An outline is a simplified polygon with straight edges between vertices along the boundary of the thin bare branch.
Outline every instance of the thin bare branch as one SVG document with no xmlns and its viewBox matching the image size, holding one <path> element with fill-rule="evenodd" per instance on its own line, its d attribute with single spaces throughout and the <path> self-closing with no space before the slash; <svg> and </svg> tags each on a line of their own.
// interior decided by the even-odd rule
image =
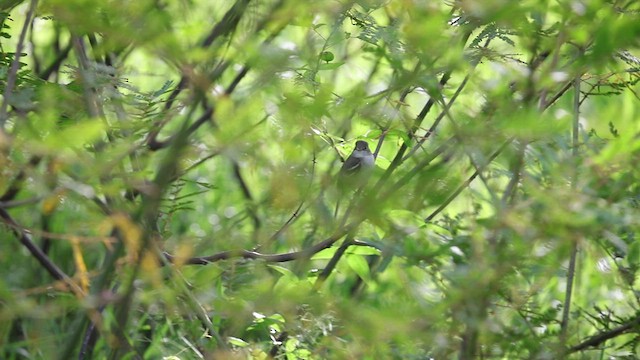
<svg viewBox="0 0 640 360">
<path fill-rule="evenodd" d="M 561 341 L 565 341 L 567 336 L 572 299 L 573 288 L 576 269 L 578 246 L 576 239 L 572 239 L 572 245 L 571 254 L 567 271 L 567 275 L 564 304 L 562 315 L 561 329 L 560 333 Z M 572 138 L 572 156 L 576 162 L 575 166 L 577 166 L 578 151 L 579 145 L 579 129 L 580 107 L 580 90 L 581 80 L 579 75 L 574 80 L 574 98 Z M 577 169 L 576 167 L 574 177 L 572 180 L 572 189 L 577 189 Z"/>
<path fill-rule="evenodd" d="M 65 273 L 33 242 L 28 234 L 20 229 L 22 229 L 4 209 L 0 209 L 0 216 L 5 224 L 9 226 L 20 241 L 28 250 L 33 256 L 54 279 L 63 281 L 69 288 L 72 292 L 78 296 L 84 296 L 84 290 L 77 284 Z"/>
</svg>

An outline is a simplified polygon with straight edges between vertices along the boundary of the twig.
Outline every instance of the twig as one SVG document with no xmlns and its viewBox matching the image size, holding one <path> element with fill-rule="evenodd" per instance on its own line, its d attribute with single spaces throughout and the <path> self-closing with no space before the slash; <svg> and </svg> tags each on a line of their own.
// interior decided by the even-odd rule
<svg viewBox="0 0 640 360">
<path fill-rule="evenodd" d="M 152 131 L 147 139 L 147 144 L 150 150 L 154 151 L 158 150 L 163 149 L 171 145 L 172 141 L 175 139 L 176 135 L 171 136 L 167 139 L 163 140 L 157 140 L 157 135 L 159 134 L 160 128 L 157 128 Z M 214 112 L 214 107 L 206 106 L 205 112 L 192 124 L 191 124 L 187 130 L 189 136 L 196 131 L 199 127 L 211 120 Z"/>
<path fill-rule="evenodd" d="M 409 142 L 403 142 L 403 143 L 388 167 L 375 186 L 377 188 L 383 185 L 391 175 L 395 169 L 401 165 L 405 159 L 404 155 L 408 148 Z M 430 111 L 436 101 L 435 97 L 430 97 L 430 98 L 415 119 L 413 124 L 407 135 L 410 139 L 414 139 L 417 132 L 426 116 Z M 452 73 L 451 71 L 447 71 L 442 76 L 439 82 L 440 89 L 446 85 L 450 78 Z M 471 34 L 471 30 L 467 30 L 462 37 L 462 42 L 464 47 Z"/>
<path fill-rule="evenodd" d="M 19 225 L 15 223 L 5 222 L 5 225 L 15 230 L 22 232 L 27 235 L 36 235 L 42 238 L 51 239 L 67 240 L 70 241 L 72 240 L 77 241 L 80 243 L 96 243 L 96 242 L 113 244 L 117 242 L 117 238 L 110 236 L 85 236 L 70 234 L 54 233 L 46 231 L 35 229 L 30 229 Z"/>
<path fill-rule="evenodd" d="M 484 165 L 478 169 L 462 184 L 435 210 L 431 214 L 425 218 L 424 222 L 429 222 L 449 205 L 463 190 L 467 188 L 472 181 L 478 176 L 480 171 L 482 171 L 514 140 L 511 138 L 506 141 L 492 154 Z"/>
<path fill-rule="evenodd" d="M 166 252 L 163 253 L 164 257 L 171 263 L 178 263 L 192 265 L 207 265 L 214 262 L 235 258 L 254 259 L 262 260 L 268 262 L 287 262 L 295 260 L 308 258 L 324 249 L 328 248 L 350 231 L 356 228 L 365 219 L 357 219 L 337 231 L 330 237 L 308 248 L 298 251 L 276 254 L 265 254 L 254 251 L 244 250 L 233 250 L 225 251 L 208 256 L 183 259 L 178 258 Z"/>
<path fill-rule="evenodd" d="M 217 23 L 206 38 L 201 43 L 200 47 L 205 48 L 209 47 L 217 38 L 229 34 L 235 29 L 239 22 L 242 14 L 251 0 L 238 0 L 225 14 L 220 22 Z M 188 83 L 188 75 L 183 74 L 176 88 L 173 90 L 165 104 L 165 110 L 170 109 L 178 95 L 185 89 Z"/>
<path fill-rule="evenodd" d="M 233 173 L 235 177 L 243 195 L 248 202 L 246 209 L 247 213 L 252 220 L 254 224 L 254 229 L 258 230 L 257 229 L 261 227 L 261 221 L 259 216 L 257 212 L 254 208 L 254 199 L 250 189 L 241 172 L 240 171 L 240 165 L 236 160 L 232 160 Z"/>
<path fill-rule="evenodd" d="M 450 100 L 445 104 L 444 100 L 442 96 L 431 96 L 436 100 L 440 99 L 444 108 L 424 135 L 402 160 L 403 162 L 407 159 L 420 148 L 421 148 L 424 142 L 434 134 L 440 122 L 448 113 L 451 107 L 467 84 L 470 78 L 472 73 L 480 62 L 481 58 L 479 58 L 471 64 L 471 68 L 469 72 L 458 86 Z M 483 45 L 483 48 L 488 48 L 492 38 L 488 38 Z"/>
<path fill-rule="evenodd" d="M 79 286 L 65 273 L 33 242 L 28 234 L 21 230 L 22 227 L 18 225 L 8 213 L 4 209 L 0 209 L 0 216 L 5 224 L 9 225 L 9 226 L 20 241 L 53 278 L 64 282 L 75 295 L 80 296 L 84 295 L 84 290 Z"/>
<path fill-rule="evenodd" d="M 305 212 L 309 205 L 305 206 L 308 200 L 304 199 L 300 203 L 296 209 L 291 215 L 288 219 L 277 231 L 273 233 L 269 239 L 269 242 L 271 242 L 278 238 L 281 234 L 285 231 Z M 309 177 L 309 181 L 308 188 L 311 189 L 312 187 L 312 183 L 315 177 L 316 171 L 316 163 L 317 165 L 315 147 L 314 150 L 314 155 L 312 161 L 311 173 Z M 323 195 L 319 195 L 320 198 Z"/>
<path fill-rule="evenodd" d="M 402 164 L 404 156 L 404 154 L 408 148 L 408 142 L 403 142 L 396 155 L 387 169 L 376 185 L 376 188 L 384 184 L 390 176 L 394 170 Z M 414 122 L 408 133 L 409 138 L 413 139 L 417 130 L 419 129 L 422 122 L 435 103 L 435 99 L 431 97 L 414 120 Z M 451 72 L 446 72 L 442 77 L 439 83 L 442 88 L 447 83 L 450 78 Z"/>
<path fill-rule="evenodd" d="M 90 71 L 93 71 L 88 58 L 85 45 L 83 39 L 77 35 L 73 35 L 71 40 L 79 65 L 79 69 L 84 98 L 87 110 L 91 117 L 104 119 L 103 112 L 100 107 L 96 94 L 95 81 L 91 81 Z"/>
<path fill-rule="evenodd" d="M 424 136 L 422 136 L 415 146 L 402 158 L 402 161 L 406 161 L 410 157 L 419 149 L 423 146 L 424 142 L 428 139 L 435 133 L 436 129 L 441 121 L 445 116 L 459 95 L 466 85 L 470 77 L 469 73 L 463 80 L 456 90 L 450 101 L 445 104 L 442 100 L 443 106 L 443 110 L 434 121 L 430 128 L 426 132 Z"/>
<path fill-rule="evenodd" d="M 17 78 L 17 73 L 19 69 L 20 61 L 19 61 L 22 53 L 27 32 L 30 26 L 37 4 L 37 0 L 31 0 L 24 24 L 20 34 L 13 60 L 9 71 L 7 77 L 3 102 L 0 106 L 0 137 L 5 131 L 5 124 L 8 117 L 7 111 L 10 100 L 11 101 Z"/>
<path fill-rule="evenodd" d="M 154 189 L 153 193 L 145 197 L 132 220 L 137 223 L 153 224 L 157 219 L 163 193 L 171 181 L 173 175 L 177 170 L 178 164 L 188 144 L 188 123 L 192 113 L 189 113 L 178 132 L 175 140 L 158 166 L 153 183 Z M 130 275 L 122 284 L 122 297 L 116 307 L 114 305 L 115 323 L 119 325 L 114 328 L 116 337 L 121 344 L 127 344 L 128 339 L 123 333 L 132 314 L 133 301 L 136 290 L 134 284 L 142 269 L 142 262 L 145 256 L 137 256 L 136 260 Z M 149 251 L 152 244 L 153 231 L 147 226 L 141 235 L 141 242 L 137 253 L 142 255 Z M 126 349 L 115 348 L 109 359 L 120 359 Z M 113 262 L 108 267 L 113 270 Z M 224 347 L 223 342 L 219 346 Z"/>
<path fill-rule="evenodd" d="M 147 143 L 151 151 L 152 150 L 157 150 L 165 148 L 169 146 L 173 140 L 175 136 L 172 136 L 165 140 L 157 140 L 157 136 L 165 123 L 162 123 L 150 132 L 147 138 Z M 215 108 L 211 105 L 205 104 L 205 111 L 189 128 L 189 135 L 195 132 L 198 128 L 212 119 Z M 233 92 L 239 83 L 247 74 L 250 68 L 246 65 L 234 78 L 230 84 L 225 90 L 225 95 L 228 96 Z"/>
<path fill-rule="evenodd" d="M 68 56 L 72 47 L 72 42 L 70 41 L 62 50 L 62 51 L 57 54 L 57 56 L 51 64 L 46 68 L 42 71 L 38 73 L 38 77 L 44 80 L 48 80 L 51 75 L 52 74 L 59 69 L 62 63 Z"/>
<path fill-rule="evenodd" d="M 29 205 L 37 203 L 43 199 L 45 197 L 41 196 L 37 196 L 30 198 L 26 199 L 9 201 L 0 201 L 0 208 L 5 209 L 6 209 L 23 206 L 25 205 Z"/>
<path fill-rule="evenodd" d="M 314 289 L 318 290 L 329 276 L 340 260 L 348 248 L 353 245 L 353 235 L 348 235 L 344 240 L 342 244 L 337 249 L 332 257 L 323 270 L 319 275 L 314 284 Z"/>
<path fill-rule="evenodd" d="M 610 339 L 614 338 L 620 335 L 624 334 L 640 325 L 640 316 L 638 316 L 615 328 L 601 332 L 588 338 L 584 341 L 567 349 L 566 354 L 569 354 L 587 349 L 588 348 L 597 346 L 605 342 Z"/>
<path fill-rule="evenodd" d="M 574 241 L 572 245 L 570 260 L 568 265 L 564 304 L 563 308 L 560 335 L 561 340 L 563 343 L 566 339 L 568 328 L 569 316 L 571 305 L 573 285 L 575 276 L 578 247 L 578 243 Z M 572 157 L 576 162 L 575 166 L 577 167 L 577 163 L 579 140 L 579 128 L 580 106 L 580 88 L 581 80 L 579 74 L 574 81 L 574 113 L 572 135 Z M 577 189 L 577 169 L 576 167 L 571 189 Z"/>
<path fill-rule="evenodd" d="M 526 143 L 521 143 L 518 148 L 517 157 L 512 164 L 511 169 L 511 177 L 503 193 L 501 201 L 501 205 L 505 207 L 514 200 L 517 186 L 520 183 L 522 167 L 524 166 L 524 160 L 526 148 L 527 147 Z"/>
<path fill-rule="evenodd" d="M 469 159 L 470 163 L 474 168 L 493 200 L 496 204 L 498 203 L 496 195 L 491 190 L 488 179 L 484 176 L 482 171 L 479 170 L 480 166 L 474 158 L 473 153 L 469 151 L 465 143 L 465 139 L 461 136 L 462 132 L 460 127 L 449 112 L 449 108 L 454 99 L 452 99 L 447 105 L 444 101 L 444 99 L 440 98 L 443 108 L 442 114 L 446 114 L 449 120 L 453 127 L 454 131 L 454 137 L 461 146 L 463 150 Z M 463 82 L 464 83 L 469 77 L 468 75 Z"/>
<path fill-rule="evenodd" d="M 16 176 L 8 188 L 2 196 L 0 196 L 0 202 L 7 202 L 13 200 L 17 195 L 22 188 L 24 181 L 27 176 L 27 171 L 23 168 Z M 29 159 L 28 165 L 31 167 L 34 167 L 38 165 L 42 159 L 40 156 L 34 156 Z"/>
</svg>

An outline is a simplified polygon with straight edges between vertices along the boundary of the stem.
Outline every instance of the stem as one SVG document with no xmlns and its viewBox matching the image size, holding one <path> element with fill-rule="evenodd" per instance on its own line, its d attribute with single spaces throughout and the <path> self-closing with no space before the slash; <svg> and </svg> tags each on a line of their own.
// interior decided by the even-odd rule
<svg viewBox="0 0 640 360">
<path fill-rule="evenodd" d="M 567 275 L 566 291 L 566 295 L 563 308 L 560 337 L 562 342 L 566 340 L 571 303 L 577 256 L 578 248 L 577 242 L 573 242 Z M 572 155 L 575 161 L 577 159 L 578 154 L 579 128 L 579 124 L 580 88 L 580 76 L 577 76 L 574 81 L 574 115 L 572 133 Z M 574 178 L 572 182 L 572 188 L 576 189 L 577 169 L 575 169 Z"/>
<path fill-rule="evenodd" d="M 28 12 L 27 13 L 23 27 L 21 31 L 13 60 L 8 74 L 7 75 L 7 81 L 3 101 L 0 107 L 0 137 L 4 132 L 5 124 L 8 117 L 7 111 L 9 102 L 11 98 L 15 85 L 20 62 L 20 57 L 23 50 L 25 38 L 34 14 L 37 4 L 37 0 L 31 0 Z"/>
<path fill-rule="evenodd" d="M 331 273 L 336 266 L 338 262 L 350 246 L 353 245 L 353 237 L 350 235 L 348 235 L 340 246 L 336 251 L 331 259 L 317 279 L 314 285 L 314 289 L 318 290 Z"/>
</svg>

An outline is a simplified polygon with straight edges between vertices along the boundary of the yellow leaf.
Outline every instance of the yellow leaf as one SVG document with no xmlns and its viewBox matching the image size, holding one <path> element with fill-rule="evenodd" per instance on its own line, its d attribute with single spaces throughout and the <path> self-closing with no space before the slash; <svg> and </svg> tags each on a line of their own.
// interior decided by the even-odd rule
<svg viewBox="0 0 640 360">
<path fill-rule="evenodd" d="M 49 215 L 53 213 L 61 202 L 62 200 L 62 193 L 55 193 L 45 198 L 42 204 L 42 211 L 43 215 Z"/>
<path fill-rule="evenodd" d="M 88 292 L 90 282 L 86 265 L 83 258 L 82 251 L 80 245 L 80 240 L 76 237 L 71 237 L 71 243 L 73 251 L 73 255 L 78 277 L 80 281 L 80 285 L 84 292 Z"/>
<path fill-rule="evenodd" d="M 114 225 L 121 233 L 124 241 L 124 244 L 131 261 L 136 261 L 138 258 L 141 245 L 141 240 L 142 232 L 138 225 L 134 223 L 124 214 L 119 213 L 113 215 L 111 218 Z"/>
<path fill-rule="evenodd" d="M 183 265 L 191 256 L 193 252 L 193 246 L 189 244 L 181 243 L 180 243 L 175 252 L 173 262 L 176 267 L 179 267 Z"/>
<path fill-rule="evenodd" d="M 162 278 L 158 261 L 157 257 L 151 252 L 145 252 L 142 259 L 141 263 L 141 267 L 143 271 L 144 276 L 147 277 L 156 288 L 162 288 L 163 286 Z"/>
</svg>

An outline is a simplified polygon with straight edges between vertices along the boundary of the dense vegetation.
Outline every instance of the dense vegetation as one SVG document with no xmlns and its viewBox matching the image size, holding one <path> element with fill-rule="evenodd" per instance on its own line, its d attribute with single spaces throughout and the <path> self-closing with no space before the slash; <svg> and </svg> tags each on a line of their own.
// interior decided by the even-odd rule
<svg viewBox="0 0 640 360">
<path fill-rule="evenodd" d="M 636 359 L 640 349 L 640 244 L 634 234 L 640 230 L 639 150 L 640 146 L 640 4 L 634 0 L 486 1 L 434 1 L 138 0 L 16 0 L 0 2 L 0 37 L 0 359 L 72 358 L 147 359 L 249 358 L 316 359 L 476 359 Z M 366 140 L 377 158 L 367 183 L 356 188 L 337 185 L 337 173 L 357 140 Z"/>
</svg>

